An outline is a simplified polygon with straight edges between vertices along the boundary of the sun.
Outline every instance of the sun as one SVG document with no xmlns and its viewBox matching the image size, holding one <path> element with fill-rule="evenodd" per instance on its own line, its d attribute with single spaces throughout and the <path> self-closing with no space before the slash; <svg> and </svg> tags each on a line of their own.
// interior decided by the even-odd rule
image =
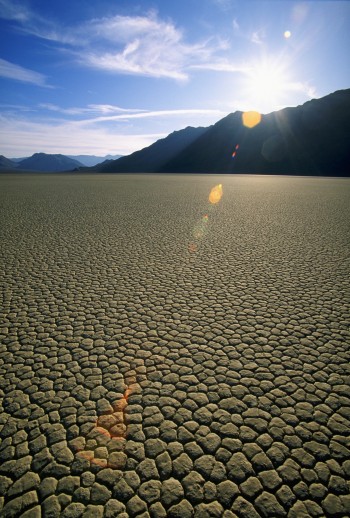
<svg viewBox="0 0 350 518">
<path fill-rule="evenodd" d="M 267 60 L 263 60 L 255 64 L 250 68 L 247 74 L 245 87 L 247 95 L 251 104 L 251 108 L 264 113 L 278 109 L 283 101 L 287 92 L 289 81 L 288 72 L 283 65 Z"/>
</svg>

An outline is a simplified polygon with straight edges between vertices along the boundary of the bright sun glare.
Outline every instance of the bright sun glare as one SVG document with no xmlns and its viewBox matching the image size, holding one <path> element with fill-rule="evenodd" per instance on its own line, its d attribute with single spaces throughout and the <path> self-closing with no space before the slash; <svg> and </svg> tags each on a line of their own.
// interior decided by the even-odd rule
<svg viewBox="0 0 350 518">
<path fill-rule="evenodd" d="M 254 66 L 250 71 L 247 78 L 247 92 L 252 108 L 263 112 L 267 112 L 278 108 L 282 102 L 288 87 L 288 78 L 286 70 L 281 66 L 272 62 L 262 61 Z"/>
</svg>

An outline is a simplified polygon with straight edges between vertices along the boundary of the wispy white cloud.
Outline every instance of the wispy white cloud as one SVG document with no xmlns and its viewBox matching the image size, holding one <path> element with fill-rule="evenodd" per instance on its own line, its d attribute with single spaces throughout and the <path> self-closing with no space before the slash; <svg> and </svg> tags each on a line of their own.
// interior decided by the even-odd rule
<svg viewBox="0 0 350 518">
<path fill-rule="evenodd" d="M 310 84 L 309 82 L 290 82 L 288 85 L 290 91 L 298 92 L 303 94 L 310 99 L 317 98 L 318 96 L 317 90 L 315 86 Z"/>
<path fill-rule="evenodd" d="M 205 70 L 210 70 L 220 72 L 245 73 L 249 70 L 249 66 L 242 64 L 230 62 L 229 60 L 222 59 L 214 62 L 209 62 L 201 64 L 192 65 L 189 67 L 190 69 Z"/>
<path fill-rule="evenodd" d="M 65 115 L 81 116 L 75 119 L 69 119 L 69 123 L 81 126 L 107 122 L 124 121 L 139 119 L 160 119 L 164 118 L 168 119 L 182 117 L 219 117 L 227 114 L 221 110 L 215 109 L 180 109 L 158 110 L 152 110 L 129 108 L 128 109 L 117 106 L 111 105 L 91 104 L 86 107 L 75 107 L 63 108 L 57 105 L 49 103 L 39 103 L 38 108 L 45 111 L 54 112 Z M 85 117 L 89 115 L 97 115 L 94 117 Z"/>
<path fill-rule="evenodd" d="M 258 45 L 262 45 L 264 42 L 265 37 L 265 33 L 263 29 L 260 29 L 255 31 L 251 34 L 250 41 L 253 43 Z"/>
<path fill-rule="evenodd" d="M 256 45 L 263 45 L 266 41 L 267 34 L 266 33 L 266 29 L 263 27 L 257 27 L 252 30 L 252 28 L 248 28 L 244 23 L 238 21 L 236 16 L 232 21 L 232 25 L 233 31 L 235 38 L 238 38 L 242 40 L 247 41 Z"/>
<path fill-rule="evenodd" d="M 98 114 L 103 114 L 128 113 L 142 112 L 147 110 L 121 108 L 118 106 L 106 104 L 90 104 L 86 107 L 77 107 L 63 108 L 59 106 L 52 103 L 41 103 L 37 106 L 41 109 L 68 115 L 75 115 Z"/>
<path fill-rule="evenodd" d="M 6 110 L 0 111 L 0 136 L 1 148 L 0 153 L 6 156 L 26 156 L 35 152 L 42 151 L 49 153 L 78 154 L 94 154 L 103 156 L 107 154 L 121 154 L 126 155 L 148 146 L 157 140 L 166 136 L 175 129 L 180 129 L 186 126 L 186 122 L 198 125 L 206 125 L 211 124 L 227 113 L 220 110 L 193 109 L 146 111 L 131 109 L 127 113 L 119 110 L 125 109 L 110 105 L 90 105 L 85 108 L 69 108 L 61 109 L 58 105 L 43 104 L 38 106 L 37 119 L 28 118 L 24 113 L 20 114 Z M 55 118 L 43 118 L 44 110 L 57 114 Z M 144 123 L 137 125 L 138 120 L 154 120 L 148 126 Z M 97 117 L 85 117 L 95 113 Z M 154 132 L 155 126 L 160 131 Z M 37 147 L 40 142 L 40 151 Z M 67 115 L 74 117 L 68 119 Z"/>
<path fill-rule="evenodd" d="M 160 138 L 165 137 L 165 133 L 137 133 L 132 135 L 116 131 L 110 131 L 106 128 L 80 127 L 69 122 L 50 123 L 46 122 L 36 122 L 29 120 L 5 117 L 0 115 L 0 131 L 1 153 L 8 157 L 21 156 L 27 156 L 39 151 L 50 153 L 77 154 L 94 154 L 103 156 L 107 154 L 120 154 L 127 155 L 138 149 L 148 146 Z"/>
<path fill-rule="evenodd" d="M 236 31 L 239 31 L 240 30 L 240 26 L 236 18 L 234 18 L 232 22 L 233 29 Z"/>
<path fill-rule="evenodd" d="M 81 125 L 92 124 L 104 122 L 123 121 L 127 121 L 135 119 L 145 119 L 149 118 L 153 119 L 158 118 L 183 117 L 193 116 L 208 117 L 219 117 L 224 115 L 227 113 L 220 110 L 204 109 L 179 109 L 175 110 L 167 110 L 145 111 L 137 113 L 129 113 L 97 117 L 89 119 L 85 119 L 75 122 L 76 124 Z"/>
<path fill-rule="evenodd" d="M 183 71 L 181 66 L 175 66 L 180 64 L 179 63 L 160 61 L 157 62 L 149 53 L 147 48 L 141 49 L 134 47 L 133 51 L 129 52 L 127 47 L 122 53 L 111 53 L 99 54 L 93 53 L 81 54 L 81 62 L 91 67 L 109 72 L 116 73 L 145 76 L 160 78 L 168 78 L 182 81 L 188 79 L 188 75 Z"/>
<path fill-rule="evenodd" d="M 160 20 L 156 13 L 152 12 L 145 16 L 115 16 L 111 18 L 103 18 L 89 22 L 88 32 L 91 36 L 91 42 L 97 38 L 106 40 L 110 48 L 114 49 L 107 52 L 92 50 L 92 45 L 88 45 L 84 51 L 79 53 L 79 57 L 82 63 L 92 67 L 112 72 L 158 77 L 165 77 L 177 80 L 186 80 L 188 76 L 188 66 L 197 63 L 204 63 L 224 47 L 222 42 L 209 40 L 195 43 L 187 43 L 181 30 L 176 27 L 172 22 Z"/>
<path fill-rule="evenodd" d="M 9 113 L 30 112 L 36 111 L 35 110 L 35 109 L 31 107 L 19 104 L 0 103 L 0 112 Z"/>
<path fill-rule="evenodd" d="M 31 9 L 21 1 L 15 0 L 0 0 L 0 18 L 14 21 L 18 23 L 18 27 L 22 32 L 36 36 L 41 38 L 59 43 L 68 44 L 77 44 L 78 41 L 70 30 L 60 26 L 49 19 L 43 17 L 39 14 Z"/>
<path fill-rule="evenodd" d="M 132 16 L 118 15 L 93 19 L 71 27 L 63 27 L 41 17 L 17 4 L 15 10 L 9 0 L 0 0 L 0 16 L 17 21 L 22 31 L 57 44 L 81 65 L 111 73 L 137 75 L 159 78 L 168 78 L 180 81 L 188 80 L 190 67 L 194 65 L 200 65 L 204 69 L 206 64 L 219 59 L 220 52 L 228 49 L 228 44 L 215 37 L 200 41 L 190 42 L 185 38 L 183 31 L 170 20 L 162 20 L 154 10 L 142 16 Z"/>
<path fill-rule="evenodd" d="M 0 76 L 3 77 L 23 82 L 35 84 L 35 85 L 45 87 L 49 87 L 46 81 L 46 76 L 42 74 L 29 69 L 23 67 L 0 58 Z"/>
<path fill-rule="evenodd" d="M 0 0 L 0 17 L 5 18 L 3 19 L 13 20 L 21 22 L 27 22 L 31 17 L 31 13 L 29 9 L 21 3 L 19 3 L 14 0 L 8 1 L 10 0 Z"/>
</svg>

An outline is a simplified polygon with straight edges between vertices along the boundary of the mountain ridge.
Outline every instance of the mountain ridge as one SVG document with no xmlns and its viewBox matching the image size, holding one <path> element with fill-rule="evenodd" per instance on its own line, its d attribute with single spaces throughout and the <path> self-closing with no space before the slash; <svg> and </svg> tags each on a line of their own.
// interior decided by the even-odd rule
<svg viewBox="0 0 350 518">
<path fill-rule="evenodd" d="M 310 175 L 337 176 L 350 176 L 350 88 L 331 93 L 319 99 L 312 99 L 299 106 L 286 108 L 261 116 L 261 121 L 253 127 L 246 127 L 243 123 L 243 118 L 246 114 L 241 111 L 230 113 L 209 127 L 188 127 L 173 132 L 147 147 L 116 159 L 91 155 L 69 155 L 37 153 L 25 159 L 9 159 L 0 155 L 0 170 L 12 172 L 30 171 L 47 172 L 126 173 L 147 173 L 266 174 Z M 104 160 L 92 166 L 87 166 L 73 156 Z"/>
<path fill-rule="evenodd" d="M 215 174 L 220 173 L 243 174 L 276 174 L 305 175 L 350 176 L 350 89 L 337 91 L 319 99 L 313 99 L 296 107 L 289 107 L 261 116 L 261 122 L 251 128 L 245 127 L 242 121 L 243 112 L 239 111 L 229 114 L 211 126 L 192 133 L 192 142 L 185 140 L 187 128 L 173 133 L 142 150 L 94 169 L 99 172 L 126 173 L 130 172 L 145 173 L 149 172 L 162 173 L 198 173 Z M 183 138 L 183 146 L 176 150 L 171 150 L 171 138 L 176 132 L 178 141 Z M 162 151 L 166 144 L 168 155 L 173 155 L 168 161 L 161 160 L 153 153 Z M 156 167 L 150 168 L 150 164 Z"/>
<path fill-rule="evenodd" d="M 17 167 L 17 165 L 13 160 L 9 159 L 3 155 L 0 155 L 0 169 L 13 169 Z"/>
<path fill-rule="evenodd" d="M 149 146 L 135 152 L 130 155 L 122 157 L 115 161 L 113 160 L 96 167 L 95 170 L 102 172 L 114 172 L 115 165 L 118 163 L 117 169 L 125 172 L 131 173 L 140 172 L 140 168 L 144 172 L 154 172 L 163 166 L 167 162 L 204 132 L 207 128 L 187 126 L 185 129 L 172 132 L 166 137 L 157 141 Z"/>
<path fill-rule="evenodd" d="M 122 157 L 124 155 L 120 155 L 118 154 L 114 155 L 108 154 L 104 156 L 90 155 L 86 155 L 82 154 L 80 155 L 66 155 L 67 157 L 72 159 L 77 160 L 84 166 L 89 167 L 94 167 L 94 166 L 102 163 L 107 160 L 116 160 Z"/>
<path fill-rule="evenodd" d="M 38 153 L 34 153 L 31 157 L 25 158 L 21 161 L 9 160 L 11 164 L 10 168 L 16 171 L 27 171 L 50 172 L 58 172 L 71 171 L 72 169 L 76 169 L 84 165 L 78 161 L 61 154 L 48 154 L 40 152 Z M 0 168 L 4 169 L 5 167 L 0 164 Z"/>
</svg>

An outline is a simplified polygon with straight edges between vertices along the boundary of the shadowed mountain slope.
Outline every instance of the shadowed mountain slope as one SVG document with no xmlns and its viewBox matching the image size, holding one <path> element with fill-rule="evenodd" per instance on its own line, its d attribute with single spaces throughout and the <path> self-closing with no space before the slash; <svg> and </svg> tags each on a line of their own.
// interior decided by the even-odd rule
<svg viewBox="0 0 350 518">
<path fill-rule="evenodd" d="M 17 166 L 17 164 L 13 161 L 9 159 L 2 155 L 0 155 L 0 169 L 15 169 Z"/>
<path fill-rule="evenodd" d="M 345 176 L 350 175 L 350 89 L 336 92 L 320 99 L 315 99 L 295 108 L 288 108 L 262 116 L 261 122 L 252 128 L 245 127 L 242 122 L 242 112 L 236 112 L 227 116 L 208 128 L 188 128 L 178 131 L 142 150 L 97 168 L 100 172 L 152 172 L 175 173 L 225 173 L 248 174 L 279 174 Z"/>
<path fill-rule="evenodd" d="M 159 140 L 150 146 L 125 157 L 122 157 L 117 160 L 107 161 L 96 168 L 98 171 L 105 172 L 155 172 L 161 169 L 165 164 L 171 160 L 184 149 L 193 142 L 200 136 L 208 130 L 199 126 L 199 128 L 188 127 L 179 131 L 175 131 L 163 139 Z"/>
<path fill-rule="evenodd" d="M 23 160 L 17 164 L 17 169 L 25 170 L 30 171 L 41 171 L 54 172 L 69 171 L 73 169 L 81 167 L 83 165 L 79 161 L 69 158 L 64 155 L 59 154 L 55 154 L 35 153 L 30 157 Z"/>
<path fill-rule="evenodd" d="M 269 174 L 345 175 L 350 173 L 350 90 L 337 92 L 321 99 L 313 100 L 295 108 L 288 108 L 263 116 L 261 122 L 251 129 L 242 125 L 242 112 L 231 113 L 212 127 L 199 139 L 162 168 L 164 172 L 242 173 Z M 236 156 L 231 158 L 237 144 Z"/>
<path fill-rule="evenodd" d="M 92 167 L 98 164 L 100 164 L 107 160 L 114 160 L 118 159 L 123 155 L 108 155 L 104 156 L 88 155 L 67 155 L 67 157 L 76 160 L 86 167 Z"/>
</svg>

